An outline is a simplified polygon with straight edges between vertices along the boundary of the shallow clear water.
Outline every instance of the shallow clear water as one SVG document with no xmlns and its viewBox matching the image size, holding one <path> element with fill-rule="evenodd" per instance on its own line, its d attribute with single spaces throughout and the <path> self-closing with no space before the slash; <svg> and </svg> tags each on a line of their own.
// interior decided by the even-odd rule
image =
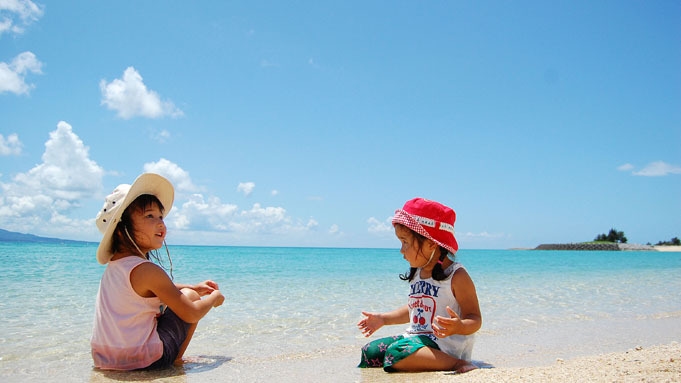
<svg viewBox="0 0 681 383">
<path fill-rule="evenodd" d="M 476 284 L 484 320 L 473 357 L 498 365 L 522 365 L 542 362 L 545 355 L 552 359 L 584 353 L 586 349 L 598 351 L 650 342 L 654 343 L 680 340 L 681 329 L 681 253 L 499 250 L 461 250 L 456 257 L 468 270 Z M 390 310 L 406 303 L 407 285 L 397 277 L 409 267 L 396 249 L 344 249 L 170 246 L 176 282 L 193 283 L 208 279 L 218 282 L 226 298 L 225 304 L 209 313 L 201 322 L 187 353 L 255 363 L 268 358 L 304 357 L 318 351 L 352 354 L 366 341 L 355 327 L 361 312 Z M 87 381 L 90 369 L 89 338 L 92 327 L 94 301 L 103 268 L 95 259 L 96 244 L 69 245 L 10 243 L 0 243 L 0 376 L 5 381 L 35 378 L 70 368 L 84 375 L 75 381 Z M 382 328 L 375 336 L 401 333 L 402 325 Z"/>
</svg>

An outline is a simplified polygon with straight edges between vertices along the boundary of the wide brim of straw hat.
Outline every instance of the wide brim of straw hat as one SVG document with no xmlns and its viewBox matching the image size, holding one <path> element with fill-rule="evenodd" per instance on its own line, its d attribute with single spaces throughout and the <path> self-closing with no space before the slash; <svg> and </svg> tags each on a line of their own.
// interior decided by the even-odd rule
<svg viewBox="0 0 681 383">
<path fill-rule="evenodd" d="M 97 261 L 101 264 L 107 264 L 113 255 L 112 249 L 113 235 L 123 213 L 127 207 L 141 195 L 153 195 L 157 197 L 163 206 L 165 217 L 169 213 L 172 207 L 174 199 L 174 189 L 171 183 L 165 178 L 157 174 L 151 173 L 144 173 L 135 180 L 121 202 L 117 202 L 117 209 L 113 215 L 109 220 L 108 225 L 99 244 L 96 255 Z"/>
<path fill-rule="evenodd" d="M 452 239 L 453 243 L 450 244 L 444 243 L 436 239 L 427 231 L 424 228 L 413 216 L 406 211 L 401 209 L 397 209 L 392 219 L 393 225 L 397 223 L 401 224 L 408 228 L 425 237 L 436 243 L 440 246 L 446 249 L 453 255 L 458 251 L 458 243 L 452 234 Z"/>
</svg>

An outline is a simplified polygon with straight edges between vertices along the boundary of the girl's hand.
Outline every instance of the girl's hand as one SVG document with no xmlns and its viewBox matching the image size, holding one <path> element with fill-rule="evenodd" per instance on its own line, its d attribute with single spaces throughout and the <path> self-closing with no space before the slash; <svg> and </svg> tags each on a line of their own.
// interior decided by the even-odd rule
<svg viewBox="0 0 681 383">
<path fill-rule="evenodd" d="M 462 334 L 463 325 L 461 320 L 459 316 L 448 306 L 446 308 L 450 316 L 450 318 L 440 316 L 436 316 L 433 324 L 432 325 L 434 331 L 435 337 L 442 338 L 456 334 Z"/>
<path fill-rule="evenodd" d="M 357 326 L 365 337 L 369 337 L 370 336 L 379 329 L 385 324 L 383 319 L 379 313 L 375 313 L 361 312 L 367 318 L 364 318 L 358 322 Z"/>
<path fill-rule="evenodd" d="M 210 294 L 215 290 L 219 290 L 217 283 L 214 282 L 210 280 L 206 280 L 206 281 L 200 283 L 194 286 L 193 289 L 195 291 L 201 296 L 204 296 Z"/>
</svg>

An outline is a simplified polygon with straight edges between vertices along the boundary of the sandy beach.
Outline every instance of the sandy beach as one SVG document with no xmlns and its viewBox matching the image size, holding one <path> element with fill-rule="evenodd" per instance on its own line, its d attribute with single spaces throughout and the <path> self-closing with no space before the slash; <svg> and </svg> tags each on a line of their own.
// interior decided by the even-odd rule
<svg viewBox="0 0 681 383">
<path fill-rule="evenodd" d="M 654 246 L 654 249 L 658 251 L 665 252 L 681 252 L 681 246 Z"/>
<path fill-rule="evenodd" d="M 429 381 L 436 382 L 515 382 L 519 381 L 528 382 L 681 382 L 681 344 L 674 342 L 667 345 L 661 345 L 650 347 L 639 347 L 624 352 L 614 353 L 564 360 L 558 359 L 553 365 L 528 368 L 498 368 L 474 370 L 466 374 L 450 376 L 451 375 L 441 375 Z"/>
<path fill-rule="evenodd" d="M 558 359 L 547 366 L 523 367 L 483 368 L 463 374 L 443 372 L 387 374 L 380 369 L 354 369 L 354 358 L 324 354 L 313 357 L 278 359 L 264 361 L 259 365 L 232 360 L 215 360 L 208 357 L 179 369 L 153 373 L 120 373 L 93 371 L 90 382 L 132 381 L 179 382 L 219 382 L 230 381 L 253 382 L 274 380 L 284 382 L 390 382 L 394 383 L 423 382 L 431 383 L 448 382 L 465 382 L 469 383 L 484 382 L 594 382 L 598 383 L 613 382 L 681 382 L 681 343 L 673 342 L 669 344 L 646 347 L 638 347 L 626 351 L 564 360 Z"/>
</svg>

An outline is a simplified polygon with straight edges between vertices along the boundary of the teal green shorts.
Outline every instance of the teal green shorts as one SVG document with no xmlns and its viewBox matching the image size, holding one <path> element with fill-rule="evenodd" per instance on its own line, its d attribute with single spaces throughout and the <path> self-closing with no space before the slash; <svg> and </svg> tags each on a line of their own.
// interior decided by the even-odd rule
<svg viewBox="0 0 681 383">
<path fill-rule="evenodd" d="M 423 335 L 407 336 L 399 335 L 397 336 L 387 337 L 375 340 L 362 347 L 362 355 L 359 368 L 381 367 L 387 372 L 394 372 L 395 370 L 392 365 L 412 354 L 422 347 L 429 347 L 439 350 L 439 346 L 430 337 Z"/>
</svg>

